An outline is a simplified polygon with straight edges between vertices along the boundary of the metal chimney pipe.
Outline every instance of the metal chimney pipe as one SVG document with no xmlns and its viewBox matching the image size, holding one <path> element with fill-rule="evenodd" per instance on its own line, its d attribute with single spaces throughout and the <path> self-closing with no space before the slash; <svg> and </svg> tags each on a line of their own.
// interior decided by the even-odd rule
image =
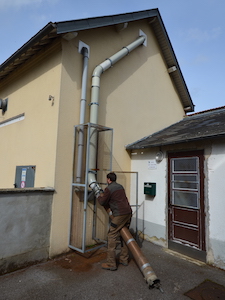
<svg viewBox="0 0 225 300">
<path fill-rule="evenodd" d="M 133 256 L 146 281 L 150 289 L 154 287 L 159 288 L 160 286 L 160 281 L 157 277 L 155 273 L 147 259 L 142 252 L 140 248 L 127 227 L 125 227 L 121 229 L 120 233 L 123 239 L 127 245 Z"/>
<path fill-rule="evenodd" d="M 131 252 L 140 270 L 144 276 L 144 278 L 149 288 L 154 288 L 154 287 L 158 288 L 162 293 L 162 287 L 161 289 L 160 281 L 156 275 L 150 264 L 147 259 L 142 252 L 140 248 L 127 227 L 123 227 L 120 231 L 120 234 L 127 246 Z M 108 213 L 111 220 L 114 218 L 112 214 L 110 214 L 111 210 L 110 209 L 106 209 L 107 214 Z"/>
<path fill-rule="evenodd" d="M 90 123 L 97 124 L 98 122 L 98 108 L 99 104 L 100 82 L 100 77 L 102 73 L 111 67 L 117 62 L 127 55 L 133 50 L 145 42 L 146 36 L 141 35 L 139 38 L 103 62 L 94 69 L 92 77 L 91 99 Z M 91 131 L 90 149 L 89 162 L 89 166 L 88 181 L 89 185 L 97 196 L 101 189 L 98 185 L 96 181 L 95 171 L 96 167 L 97 142 L 97 134 L 93 128 Z"/>
<path fill-rule="evenodd" d="M 81 92 L 80 109 L 80 124 L 84 124 L 85 120 L 86 101 L 86 97 L 88 70 L 88 65 L 89 57 L 88 48 L 84 47 L 83 47 L 81 51 L 83 55 L 83 63 L 82 84 Z M 82 169 L 83 159 L 84 139 L 84 127 L 80 126 L 79 130 L 78 139 L 78 156 L 77 163 L 76 178 L 76 182 L 81 182 Z"/>
</svg>

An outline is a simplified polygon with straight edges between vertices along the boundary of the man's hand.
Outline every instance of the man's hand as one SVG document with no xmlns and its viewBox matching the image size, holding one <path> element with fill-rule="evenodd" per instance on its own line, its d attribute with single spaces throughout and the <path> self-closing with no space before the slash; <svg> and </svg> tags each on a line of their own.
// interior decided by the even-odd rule
<svg viewBox="0 0 225 300">
<path fill-rule="evenodd" d="M 95 194 L 96 198 L 101 197 L 103 196 L 104 192 L 102 189 L 100 189 L 96 191 Z"/>
</svg>

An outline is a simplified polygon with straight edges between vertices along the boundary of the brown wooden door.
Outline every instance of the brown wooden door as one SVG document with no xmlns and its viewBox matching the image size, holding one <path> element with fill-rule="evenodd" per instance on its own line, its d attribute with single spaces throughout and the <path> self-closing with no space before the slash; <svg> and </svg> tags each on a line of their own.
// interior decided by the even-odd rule
<svg viewBox="0 0 225 300">
<path fill-rule="evenodd" d="M 192 152 L 168 153 L 168 179 L 168 193 L 169 197 L 168 204 L 168 242 L 169 248 L 175 250 L 192 257 L 205 261 L 206 256 L 205 251 L 205 230 L 204 195 L 204 160 L 203 151 L 190 151 Z"/>
</svg>

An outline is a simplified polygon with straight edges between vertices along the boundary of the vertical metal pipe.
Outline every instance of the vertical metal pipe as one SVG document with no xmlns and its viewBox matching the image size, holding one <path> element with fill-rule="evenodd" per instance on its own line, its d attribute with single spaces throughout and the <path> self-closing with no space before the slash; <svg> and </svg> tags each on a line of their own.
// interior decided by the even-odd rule
<svg viewBox="0 0 225 300">
<path fill-rule="evenodd" d="M 81 52 L 83 55 L 83 63 L 82 84 L 81 91 L 80 112 L 80 123 L 78 124 L 84 124 L 85 120 L 86 102 L 87 87 L 88 67 L 89 56 L 88 55 L 88 49 L 85 47 L 83 47 Z M 77 161 L 76 178 L 76 182 L 80 183 L 81 182 L 82 170 L 83 159 L 84 139 L 84 127 L 81 125 L 79 129 L 78 140 L 78 157 Z"/>
<path fill-rule="evenodd" d="M 136 240 L 138 236 L 138 208 L 139 210 L 138 201 L 138 173 L 136 173 Z"/>
</svg>

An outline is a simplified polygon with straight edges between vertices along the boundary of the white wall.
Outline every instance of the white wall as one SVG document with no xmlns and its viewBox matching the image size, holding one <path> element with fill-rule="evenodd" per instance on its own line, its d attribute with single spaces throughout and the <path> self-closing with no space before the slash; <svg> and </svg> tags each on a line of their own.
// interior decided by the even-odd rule
<svg viewBox="0 0 225 300">
<path fill-rule="evenodd" d="M 138 202 L 139 206 L 138 213 L 138 230 L 143 232 L 145 239 L 161 244 L 165 246 L 167 238 L 167 214 L 166 210 L 167 206 L 167 188 L 166 181 L 167 183 L 166 175 L 167 177 L 166 167 L 166 157 L 160 163 L 156 163 L 155 159 L 158 149 L 151 150 L 147 150 L 137 151 L 133 151 L 132 158 L 132 171 L 138 171 Z M 150 196 L 144 194 L 144 182 L 152 182 L 156 183 L 156 196 Z M 134 212 L 132 227 L 133 227 L 136 215 Z M 150 169 L 149 162 L 153 163 L 152 167 L 156 169 Z"/>
<path fill-rule="evenodd" d="M 139 183 L 138 188 L 138 198 L 140 206 L 138 212 L 138 229 L 144 233 L 144 238 L 155 243 L 159 243 L 166 246 L 167 242 L 167 157 L 164 157 L 163 161 L 155 165 L 156 169 L 152 170 L 148 168 L 148 161 L 154 161 L 158 149 L 133 150 L 131 157 L 131 169 L 138 172 Z M 225 236 L 224 232 L 225 224 L 225 145 L 225 140 L 220 139 L 220 142 L 214 140 L 212 144 L 208 143 L 200 144 L 201 148 L 205 150 L 205 208 L 206 218 L 205 222 L 206 230 L 206 241 L 207 263 L 214 265 L 225 270 Z M 156 197 L 144 195 L 144 182 L 156 182 Z M 135 227 L 135 213 L 132 227 Z M 193 145 L 188 146 L 193 149 Z M 163 156 L 166 156 L 165 151 Z"/>
<path fill-rule="evenodd" d="M 211 150 L 211 154 L 208 159 L 208 198 L 209 205 L 208 212 L 209 227 L 208 252 L 208 261 L 221 268 L 225 269 L 225 236 L 224 232 L 225 222 L 225 150 L 224 143 L 220 142 L 213 145 Z"/>
</svg>

